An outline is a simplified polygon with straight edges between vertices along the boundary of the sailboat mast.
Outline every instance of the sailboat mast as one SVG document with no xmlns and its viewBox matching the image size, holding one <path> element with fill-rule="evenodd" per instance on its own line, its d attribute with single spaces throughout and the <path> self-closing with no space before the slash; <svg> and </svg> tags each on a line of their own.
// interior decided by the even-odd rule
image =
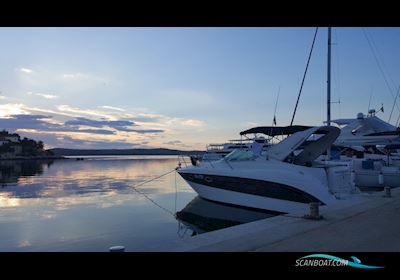
<svg viewBox="0 0 400 280">
<path fill-rule="evenodd" d="M 328 48 L 327 67 L 327 126 L 331 126 L 331 27 L 328 27 Z M 331 148 L 329 147 L 327 151 L 327 160 L 331 160 Z"/>
<path fill-rule="evenodd" d="M 331 124 L 331 27 L 328 27 L 328 49 L 327 68 L 327 125 L 330 126 Z"/>
</svg>

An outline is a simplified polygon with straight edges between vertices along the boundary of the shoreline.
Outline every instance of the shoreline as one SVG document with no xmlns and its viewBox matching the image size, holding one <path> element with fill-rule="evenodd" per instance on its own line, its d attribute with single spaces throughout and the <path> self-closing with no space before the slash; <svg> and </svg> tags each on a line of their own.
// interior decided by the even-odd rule
<svg viewBox="0 0 400 280">
<path fill-rule="evenodd" d="M 19 160 L 47 160 L 64 159 L 68 159 L 68 158 L 61 156 L 57 156 L 53 157 L 23 157 L 5 158 L 0 158 L 0 161 L 4 161 Z"/>
<path fill-rule="evenodd" d="M 4 158 L 0 158 L 0 163 L 1 161 L 5 161 L 30 160 L 59 160 L 57 159 L 73 160 L 82 158 L 83 159 L 87 157 L 103 157 L 122 156 L 120 157 L 129 156 L 167 156 L 165 157 L 172 156 L 184 156 L 188 157 L 190 155 L 169 154 L 128 154 L 118 155 L 120 154 L 112 155 L 108 155 L 110 154 L 104 155 L 93 155 L 87 154 L 89 155 L 71 155 L 63 156 L 43 157 L 22 157 Z"/>
</svg>

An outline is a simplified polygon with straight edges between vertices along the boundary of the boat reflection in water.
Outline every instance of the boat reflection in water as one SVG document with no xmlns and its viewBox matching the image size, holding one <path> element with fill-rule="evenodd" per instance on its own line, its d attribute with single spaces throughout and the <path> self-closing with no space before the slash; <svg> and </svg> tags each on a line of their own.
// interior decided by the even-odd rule
<svg viewBox="0 0 400 280">
<path fill-rule="evenodd" d="M 241 224 L 263 219 L 275 216 L 279 214 L 278 212 L 268 211 L 269 210 L 256 209 L 217 202 L 210 201 L 197 196 L 191 202 L 187 204 L 185 208 L 177 212 L 176 215 L 177 220 L 186 226 L 184 235 L 189 228 L 192 232 L 192 236 L 206 232 L 225 228 Z M 180 227 L 180 235 L 182 230 Z"/>
</svg>

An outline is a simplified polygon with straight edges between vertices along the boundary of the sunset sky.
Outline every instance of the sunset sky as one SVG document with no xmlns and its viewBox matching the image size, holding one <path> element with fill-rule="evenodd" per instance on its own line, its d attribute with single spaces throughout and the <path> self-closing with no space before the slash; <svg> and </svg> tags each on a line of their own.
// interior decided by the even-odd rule
<svg viewBox="0 0 400 280">
<path fill-rule="evenodd" d="M 43 140 L 48 148 L 119 148 L 160 147 L 186 150 L 191 149 L 204 149 L 207 143 L 216 143 L 238 138 L 240 131 L 259 125 L 271 125 L 278 88 L 280 92 L 277 114 L 277 125 L 289 125 L 311 44 L 315 28 L 126 28 L 0 28 L 0 129 L 6 129 L 36 140 Z M 400 28 L 333 28 L 332 65 L 332 101 L 342 101 L 332 105 L 332 118 L 354 118 L 358 112 L 367 113 L 369 100 L 371 108 L 380 109 L 383 103 L 384 111 L 377 115 L 388 122 L 400 82 Z M 321 125 L 326 118 L 326 78 L 327 28 L 320 27 L 294 124 Z M 390 123 L 396 126 L 400 112 L 400 99 L 391 116 Z"/>
</svg>

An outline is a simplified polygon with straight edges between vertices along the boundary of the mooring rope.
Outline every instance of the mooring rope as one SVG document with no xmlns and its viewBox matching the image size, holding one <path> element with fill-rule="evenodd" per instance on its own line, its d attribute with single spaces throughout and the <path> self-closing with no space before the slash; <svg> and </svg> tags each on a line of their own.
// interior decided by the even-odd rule
<svg viewBox="0 0 400 280">
<path fill-rule="evenodd" d="M 152 203 L 161 209 L 169 214 L 171 214 L 175 219 L 175 213 L 173 213 L 168 209 L 159 204 L 152 199 L 147 195 L 141 191 L 136 188 L 145 184 L 153 181 L 169 174 L 176 171 L 176 168 L 174 168 L 174 169 L 168 172 L 151 179 L 138 184 L 132 187 L 135 191 L 142 195 L 146 198 Z M 177 193 L 176 180 L 176 179 L 175 180 L 175 190 Z M 175 173 L 175 179 L 176 177 L 176 175 Z M 175 206 L 176 208 L 176 205 Z"/>
<path fill-rule="evenodd" d="M 174 208 L 175 206 L 174 210 L 176 214 L 177 206 L 177 192 L 178 194 L 177 189 L 177 178 L 176 176 L 177 172 L 174 173 L 175 183 L 175 203 Z"/>
</svg>

